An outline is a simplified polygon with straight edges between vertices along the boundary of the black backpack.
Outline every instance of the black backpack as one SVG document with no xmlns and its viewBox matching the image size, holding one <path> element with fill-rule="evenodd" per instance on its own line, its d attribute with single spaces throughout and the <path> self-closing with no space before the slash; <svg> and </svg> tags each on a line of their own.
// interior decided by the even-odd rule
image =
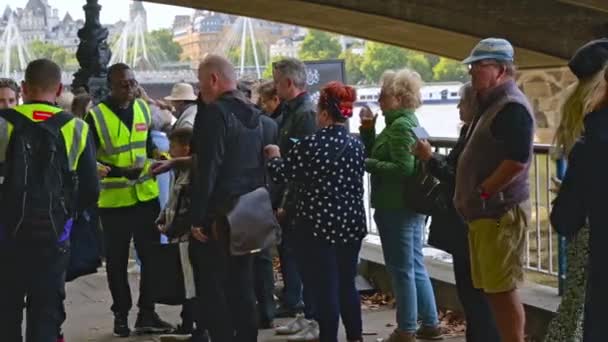
<svg viewBox="0 0 608 342">
<path fill-rule="evenodd" d="M 13 110 L 0 111 L 0 116 L 13 125 L 13 131 L 6 149 L 6 158 L 1 170 L 0 187 L 0 220 L 9 238 L 19 241 L 44 244 L 53 244 L 67 239 L 66 224 L 75 215 L 75 195 L 79 184 L 76 172 L 69 170 L 68 157 L 64 140 L 61 133 L 61 127 L 74 118 L 71 114 L 60 112 L 42 122 L 33 122 L 21 114 Z"/>
</svg>

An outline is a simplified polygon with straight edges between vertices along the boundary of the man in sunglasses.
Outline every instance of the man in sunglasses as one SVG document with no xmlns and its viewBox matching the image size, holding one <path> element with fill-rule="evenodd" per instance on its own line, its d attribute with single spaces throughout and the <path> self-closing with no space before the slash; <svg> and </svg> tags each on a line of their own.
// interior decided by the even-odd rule
<svg viewBox="0 0 608 342">
<path fill-rule="evenodd" d="M 503 342 L 524 342 L 525 315 L 523 306 L 516 290 L 523 279 L 523 262 L 525 235 L 530 216 L 529 189 L 528 174 L 533 148 L 534 121 L 532 108 L 527 98 L 517 86 L 514 80 L 515 69 L 513 47 L 506 39 L 488 38 L 479 42 L 463 63 L 468 65 L 472 86 L 478 97 L 479 108 L 475 119 L 467 134 L 467 143 L 459 159 L 456 176 L 455 206 L 468 224 L 471 261 L 471 273 L 474 287 L 482 290 L 488 297 Z"/>
<path fill-rule="evenodd" d="M 86 119 L 92 129 L 97 148 L 97 162 L 109 172 L 101 181 L 101 190 L 98 202 L 99 211 L 103 227 L 106 252 L 106 262 L 108 282 L 113 301 L 111 309 L 114 314 L 114 336 L 128 337 L 131 331 L 128 324 L 128 316 L 132 303 L 127 271 L 128 267 L 130 241 L 134 239 L 136 251 L 141 261 L 140 296 L 138 301 L 139 311 L 135 325 L 135 330 L 137 334 L 171 332 L 173 327 L 159 318 L 149 295 L 147 264 L 147 245 L 160 242 L 160 236 L 154 222 L 160 211 L 158 198 L 159 190 L 157 182 L 150 174 L 151 158 L 158 156 L 158 150 L 154 144 L 150 132 L 152 120 L 150 109 L 145 101 L 136 98 L 137 82 L 133 72 L 127 64 L 117 63 L 108 68 L 108 84 L 111 94 L 90 110 Z"/>
</svg>

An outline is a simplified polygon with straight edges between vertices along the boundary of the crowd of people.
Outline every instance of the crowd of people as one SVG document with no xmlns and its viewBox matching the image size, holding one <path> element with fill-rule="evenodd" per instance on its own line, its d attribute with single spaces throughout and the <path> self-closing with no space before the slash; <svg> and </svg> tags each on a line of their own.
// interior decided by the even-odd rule
<svg viewBox="0 0 608 342">
<path fill-rule="evenodd" d="M 64 92 L 58 65 L 45 58 L 29 63 L 22 85 L 8 79 L 0 79 L 0 273 L 0 324 L 5 342 L 23 341 L 22 322 L 25 307 L 27 319 L 25 337 L 28 342 L 64 342 L 61 327 L 65 320 L 65 282 L 95 271 L 104 256 L 114 318 L 113 335 L 126 338 L 133 333 L 128 318 L 133 304 L 128 274 L 132 239 L 141 270 L 137 318 L 132 328 L 136 334 L 162 334 L 161 341 L 257 341 L 259 329 L 273 329 L 289 341 L 337 341 L 341 318 L 349 342 L 364 341 L 360 298 L 355 284 L 362 242 L 367 233 L 363 178 L 366 171 L 371 175 L 371 201 L 396 304 L 396 329 L 384 342 L 406 342 L 443 339 L 433 287 L 424 264 L 423 231 L 429 214 L 431 220 L 429 244 L 452 253 L 457 290 L 467 321 L 466 337 L 468 342 L 525 342 L 525 312 L 517 290 L 522 281 L 525 234 L 530 218 L 528 173 L 533 155 L 534 117 L 530 102 L 515 83 L 514 49 L 506 39 L 488 38 L 480 41 L 465 60 L 472 81 L 462 86 L 459 107 L 462 129 L 457 143 L 448 155 L 438 154 L 420 132 L 416 111 L 421 105 L 421 75 L 408 68 L 383 73 L 379 101 L 386 128 L 376 132 L 377 115 L 366 107 L 361 110 L 359 136 L 351 134 L 347 126 L 357 97 L 355 89 L 336 80 L 323 85 L 316 105 L 306 89 L 306 65 L 290 57 L 273 63 L 273 79 L 254 88 L 238 80 L 234 66 L 224 57 L 209 54 L 198 66 L 198 95 L 190 84 L 178 82 L 163 100 L 150 99 L 127 64 L 110 65 L 107 78 L 108 97 L 94 100 L 83 88 Z M 550 220 L 559 232 L 574 239 L 584 258 L 547 337 L 549 341 L 599 341 L 604 279 L 600 264 L 604 253 L 602 183 L 597 181 L 607 166 L 597 159 L 606 143 L 604 112 L 608 103 L 608 40 L 597 40 L 582 47 L 568 64 L 578 80 L 565 102 L 556 140 L 562 156 L 570 155 L 566 174 L 558 193 Z M 260 188 L 270 203 L 272 220 L 281 228 L 278 242 L 242 254 L 235 244 L 234 209 Z M 156 278 L 160 246 L 177 246 L 178 264 L 166 273 L 179 273 L 183 322 L 176 326 L 165 321 L 154 311 L 159 299 Z M 275 304 L 273 253 L 277 250 L 284 285 Z M 430 176 L 440 191 L 417 192 L 433 198 L 411 198 Z M 287 325 L 274 326 L 277 317 L 294 317 Z M 419 207 L 422 200 L 433 202 L 429 213 Z M 591 257 L 588 269 L 585 259 L 589 251 Z"/>
</svg>

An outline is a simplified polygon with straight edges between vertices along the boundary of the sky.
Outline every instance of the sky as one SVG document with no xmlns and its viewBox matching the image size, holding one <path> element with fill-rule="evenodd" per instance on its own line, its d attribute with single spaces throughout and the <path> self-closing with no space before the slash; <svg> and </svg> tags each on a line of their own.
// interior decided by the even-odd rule
<svg viewBox="0 0 608 342">
<path fill-rule="evenodd" d="M 147 12 L 147 20 L 149 29 L 152 30 L 160 28 L 171 28 L 175 15 L 191 15 L 194 10 L 189 8 L 156 4 L 144 2 L 144 7 Z M 100 13 L 100 19 L 103 24 L 112 24 L 119 20 L 127 20 L 129 13 L 129 4 L 132 2 L 128 0 L 99 0 L 99 4 L 103 7 Z M 50 6 L 59 10 L 59 16 L 61 20 L 68 10 L 74 19 L 84 19 L 84 12 L 82 8 L 86 3 L 86 0 L 47 0 Z M 8 4 L 13 9 L 20 8 L 24 8 L 29 0 L 0 0 L 0 11 L 4 11 L 4 9 Z"/>
</svg>

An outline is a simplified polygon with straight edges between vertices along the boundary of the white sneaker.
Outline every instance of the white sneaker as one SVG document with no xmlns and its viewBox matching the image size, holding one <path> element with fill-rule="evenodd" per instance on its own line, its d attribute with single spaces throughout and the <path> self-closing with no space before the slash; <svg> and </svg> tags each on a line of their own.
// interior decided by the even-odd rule
<svg viewBox="0 0 608 342">
<path fill-rule="evenodd" d="M 285 325 L 281 326 L 275 328 L 275 333 L 278 335 L 292 335 L 297 333 L 305 329 L 310 325 L 310 321 L 306 319 L 303 315 L 297 315 L 296 319 Z"/>
<path fill-rule="evenodd" d="M 315 321 L 310 321 L 309 325 L 304 329 L 298 333 L 287 338 L 287 341 L 292 342 L 316 341 L 318 341 L 319 337 L 319 324 Z"/>
</svg>

